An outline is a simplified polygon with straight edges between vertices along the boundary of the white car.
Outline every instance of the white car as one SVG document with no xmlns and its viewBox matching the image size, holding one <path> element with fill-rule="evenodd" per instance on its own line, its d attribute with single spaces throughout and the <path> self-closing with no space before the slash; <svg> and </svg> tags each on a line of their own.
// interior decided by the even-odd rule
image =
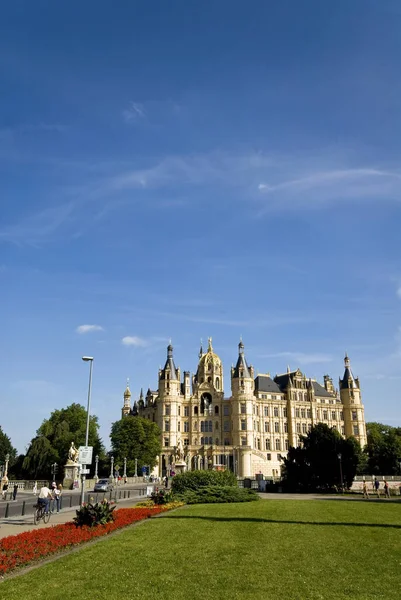
<svg viewBox="0 0 401 600">
<path fill-rule="evenodd" d="M 112 483 L 107 479 L 100 479 L 96 484 L 95 482 L 94 491 L 95 492 L 107 492 L 113 490 L 113 483 Z"/>
</svg>

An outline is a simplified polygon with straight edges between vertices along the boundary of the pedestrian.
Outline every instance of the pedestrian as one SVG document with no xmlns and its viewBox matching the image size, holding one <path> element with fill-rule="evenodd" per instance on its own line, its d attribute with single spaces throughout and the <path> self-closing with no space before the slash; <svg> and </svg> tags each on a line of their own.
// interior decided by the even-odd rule
<svg viewBox="0 0 401 600">
<path fill-rule="evenodd" d="M 385 479 L 384 481 L 384 490 L 385 496 L 386 498 L 390 498 L 390 491 L 388 482 Z"/>
<path fill-rule="evenodd" d="M 168 484 L 169 482 L 167 474 L 165 477 L 165 488 L 168 489 Z"/>
<path fill-rule="evenodd" d="M 13 489 L 13 499 L 15 502 L 17 494 L 18 490 L 18 485 L 19 484 L 15 483 Z"/>
<path fill-rule="evenodd" d="M 369 495 L 366 482 L 365 480 L 363 483 L 363 497 L 367 499 L 369 499 Z"/>
<path fill-rule="evenodd" d="M 2 499 L 5 500 L 7 500 L 6 499 L 8 488 L 9 482 L 8 484 L 8 479 L 7 475 L 3 475 L 5 476 L 2 479 Z"/>
<path fill-rule="evenodd" d="M 379 490 L 380 484 L 377 478 L 375 478 L 374 485 L 375 491 L 376 489 L 377 497 L 380 498 L 380 488 Z"/>
<path fill-rule="evenodd" d="M 37 487 L 37 483 L 36 480 L 33 488 L 33 495 L 36 496 L 38 492 Z"/>
</svg>

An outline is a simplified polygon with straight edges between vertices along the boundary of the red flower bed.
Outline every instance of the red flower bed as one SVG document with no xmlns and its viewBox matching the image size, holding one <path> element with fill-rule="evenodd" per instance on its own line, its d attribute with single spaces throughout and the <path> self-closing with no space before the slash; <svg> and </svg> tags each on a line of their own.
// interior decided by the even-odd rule
<svg viewBox="0 0 401 600">
<path fill-rule="evenodd" d="M 72 522 L 53 526 L 48 528 L 39 529 L 0 539 L 0 576 L 15 568 L 56 553 L 62 550 L 105 535 L 138 521 L 146 519 L 167 509 L 162 506 L 156 506 L 152 508 L 122 508 L 114 512 L 115 520 L 106 524 L 93 527 L 76 527 Z"/>
</svg>

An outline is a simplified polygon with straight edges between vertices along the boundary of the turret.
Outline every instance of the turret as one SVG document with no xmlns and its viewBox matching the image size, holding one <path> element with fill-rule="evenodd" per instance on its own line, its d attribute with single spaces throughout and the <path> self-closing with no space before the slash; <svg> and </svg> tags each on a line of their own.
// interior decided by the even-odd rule
<svg viewBox="0 0 401 600">
<path fill-rule="evenodd" d="M 125 416 L 129 415 L 131 411 L 131 393 L 129 387 L 129 379 L 127 379 L 127 384 L 126 388 L 124 392 L 124 401 L 122 411 L 122 418 Z"/>
<path fill-rule="evenodd" d="M 343 378 L 339 380 L 340 398 L 343 406 L 345 437 L 354 436 L 360 443 L 362 447 L 367 444 L 366 429 L 364 415 L 364 408 L 361 399 L 361 393 L 359 385 L 359 379 L 354 377 L 351 368 L 350 360 L 346 352 L 344 360 L 344 374 Z"/>
<path fill-rule="evenodd" d="M 254 378 L 253 367 L 249 367 L 247 364 L 244 351 L 244 345 L 241 339 L 238 348 L 238 352 L 239 352 L 236 366 L 231 368 L 231 386 L 233 395 L 236 394 L 253 394 L 254 390 Z"/>
<path fill-rule="evenodd" d="M 160 393 L 167 395 L 178 395 L 180 391 L 180 370 L 175 365 L 173 355 L 173 347 L 170 342 L 167 348 L 167 357 L 166 362 L 164 368 L 159 370 L 159 389 Z"/>
</svg>

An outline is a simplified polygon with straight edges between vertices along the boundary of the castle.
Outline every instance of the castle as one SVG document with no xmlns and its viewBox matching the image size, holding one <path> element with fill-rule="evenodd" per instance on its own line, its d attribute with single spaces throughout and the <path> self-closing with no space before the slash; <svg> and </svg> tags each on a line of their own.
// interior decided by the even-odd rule
<svg viewBox="0 0 401 600">
<path fill-rule="evenodd" d="M 280 477 L 282 458 L 286 456 L 289 446 L 299 445 L 301 435 L 305 435 L 315 423 L 322 422 L 335 428 L 345 437 L 354 436 L 363 447 L 366 443 L 366 429 L 359 380 L 352 374 L 349 357 L 345 356 L 345 370 L 337 391 L 330 376 L 325 375 L 323 385 L 304 375 L 299 369 L 272 377 L 268 374 L 259 374 L 255 377 L 254 368 L 247 363 L 241 339 L 236 366 L 231 368 L 231 396 L 225 398 L 222 361 L 213 350 L 211 337 L 205 353 L 201 345 L 196 375 L 191 376 L 189 371 L 184 371 L 182 379 L 180 368 L 175 366 L 172 344 L 167 347 L 167 358 L 164 368 L 159 370 L 157 391 L 148 390 L 145 398 L 141 390 L 140 399 L 131 406 L 131 394 L 128 384 L 124 394 L 122 416 L 137 415 L 157 423 L 162 433 L 162 449 L 155 475 L 162 476 L 173 472 L 178 448 L 183 446 L 186 469 L 230 469 L 240 477 L 252 477 L 261 472 L 268 477 Z"/>
</svg>

